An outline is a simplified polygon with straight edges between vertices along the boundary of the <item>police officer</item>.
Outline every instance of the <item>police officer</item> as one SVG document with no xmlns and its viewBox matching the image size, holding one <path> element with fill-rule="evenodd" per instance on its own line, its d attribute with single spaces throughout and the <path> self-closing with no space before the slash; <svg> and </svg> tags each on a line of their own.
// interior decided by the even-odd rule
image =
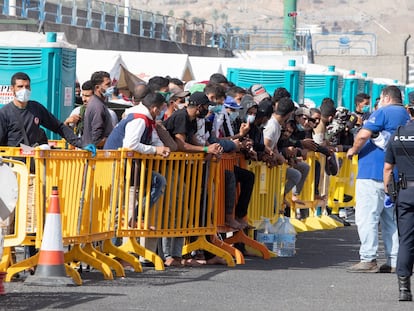
<svg viewBox="0 0 414 311">
<path fill-rule="evenodd" d="M 410 104 L 407 108 L 411 120 L 404 126 L 399 127 L 391 138 L 385 156 L 384 173 L 384 184 L 386 195 L 391 191 L 389 184 L 391 180 L 394 166 L 399 170 L 399 191 L 396 202 L 397 219 L 399 239 L 399 247 L 396 272 L 398 277 L 399 291 L 399 301 L 412 301 L 412 296 L 410 286 L 410 278 L 412 274 L 414 259 L 414 196 L 411 194 L 414 189 L 414 104 Z"/>
</svg>

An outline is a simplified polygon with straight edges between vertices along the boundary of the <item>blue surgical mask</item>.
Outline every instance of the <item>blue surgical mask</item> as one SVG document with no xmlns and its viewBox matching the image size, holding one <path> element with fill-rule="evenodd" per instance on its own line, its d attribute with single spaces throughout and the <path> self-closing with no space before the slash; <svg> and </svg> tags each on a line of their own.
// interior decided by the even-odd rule
<svg viewBox="0 0 414 311">
<path fill-rule="evenodd" d="M 365 105 L 364 107 L 363 105 L 362 112 L 363 113 L 367 113 L 371 110 L 370 109 L 369 105 Z"/>
<path fill-rule="evenodd" d="M 222 109 L 222 105 L 217 105 L 215 106 L 209 106 L 208 110 L 212 112 L 218 114 L 216 113 L 221 113 Z"/>
<path fill-rule="evenodd" d="M 165 112 L 167 111 L 167 107 L 165 107 L 165 108 L 161 110 L 159 115 L 157 117 L 156 115 L 156 120 L 163 120 L 164 118 Z"/>
<path fill-rule="evenodd" d="M 16 92 L 15 96 L 18 101 L 21 102 L 28 102 L 30 98 L 31 92 L 29 89 L 24 88 Z"/>
<path fill-rule="evenodd" d="M 236 120 L 239 115 L 240 114 L 236 111 L 234 112 L 230 112 L 229 115 L 230 121 L 233 122 Z"/>
<path fill-rule="evenodd" d="M 114 88 L 116 87 L 112 86 L 108 88 L 107 88 L 104 93 L 103 96 L 106 97 L 112 97 L 112 96 L 114 92 Z"/>
<path fill-rule="evenodd" d="M 299 123 L 295 126 L 297 126 L 298 131 L 305 131 L 305 129 L 302 124 Z"/>
<path fill-rule="evenodd" d="M 247 115 L 246 118 L 246 122 L 250 124 L 253 124 L 255 120 L 255 117 L 257 116 L 253 115 Z"/>
</svg>

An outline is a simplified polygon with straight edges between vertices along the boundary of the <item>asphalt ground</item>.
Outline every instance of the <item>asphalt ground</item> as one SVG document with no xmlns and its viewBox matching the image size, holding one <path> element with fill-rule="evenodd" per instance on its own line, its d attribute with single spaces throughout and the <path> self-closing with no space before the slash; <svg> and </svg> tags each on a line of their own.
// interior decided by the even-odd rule
<svg viewBox="0 0 414 311">
<path fill-rule="evenodd" d="M 220 265 L 196 267 L 168 268 L 164 271 L 156 271 L 152 268 L 144 267 L 142 274 L 126 270 L 127 277 L 105 280 L 98 271 L 82 272 L 83 286 L 55 287 L 33 286 L 25 284 L 24 276 L 5 285 L 6 295 L 0 297 L 0 310 L 151 310 L 308 310 L 345 310 L 349 311 L 414 310 L 414 302 L 398 302 L 397 278 L 395 274 L 365 273 L 346 273 L 346 267 L 358 262 L 359 241 L 355 224 L 350 226 L 335 229 L 298 233 L 296 247 L 297 253 L 294 257 L 274 258 L 267 260 L 256 257 L 246 257 L 246 263 L 232 268 Z M 385 262 L 383 250 L 381 245 L 378 255 L 379 264 Z"/>
</svg>

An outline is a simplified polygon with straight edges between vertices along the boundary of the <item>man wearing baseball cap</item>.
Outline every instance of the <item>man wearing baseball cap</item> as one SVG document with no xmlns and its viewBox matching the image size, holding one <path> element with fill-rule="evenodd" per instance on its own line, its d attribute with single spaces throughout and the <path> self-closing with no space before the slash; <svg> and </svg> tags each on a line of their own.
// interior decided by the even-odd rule
<svg viewBox="0 0 414 311">
<path fill-rule="evenodd" d="M 194 136 L 197 130 L 197 124 L 196 119 L 205 117 L 208 111 L 208 105 L 214 105 L 214 103 L 209 101 L 208 97 L 202 92 L 196 92 L 190 95 L 188 106 L 184 109 L 175 111 L 164 123 L 164 125 L 176 142 L 178 146 L 178 151 L 189 152 L 203 152 L 211 154 L 218 155 L 222 153 L 223 149 L 218 143 L 208 145 L 204 145 L 195 144 Z"/>
</svg>

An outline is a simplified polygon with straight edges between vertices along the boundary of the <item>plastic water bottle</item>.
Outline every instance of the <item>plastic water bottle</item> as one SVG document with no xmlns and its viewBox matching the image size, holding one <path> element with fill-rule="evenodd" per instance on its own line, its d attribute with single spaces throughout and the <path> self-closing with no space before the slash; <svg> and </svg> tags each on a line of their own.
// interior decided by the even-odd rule
<svg viewBox="0 0 414 311">
<path fill-rule="evenodd" d="M 262 225 L 259 226 L 259 230 L 257 233 L 257 241 L 263 243 L 273 243 L 274 241 L 274 235 L 271 223 L 270 224 L 270 219 L 266 218 L 263 221 Z"/>
<path fill-rule="evenodd" d="M 294 228 L 287 217 L 283 217 L 280 221 L 281 221 L 275 233 L 275 251 L 279 257 L 290 257 L 294 256 L 296 252 L 295 248 L 296 236 L 296 232 Z"/>
<path fill-rule="evenodd" d="M 278 242 L 277 253 L 279 257 L 293 257 L 295 254 L 295 244 L 296 238 L 294 234 L 279 234 L 278 238 Z"/>
</svg>

